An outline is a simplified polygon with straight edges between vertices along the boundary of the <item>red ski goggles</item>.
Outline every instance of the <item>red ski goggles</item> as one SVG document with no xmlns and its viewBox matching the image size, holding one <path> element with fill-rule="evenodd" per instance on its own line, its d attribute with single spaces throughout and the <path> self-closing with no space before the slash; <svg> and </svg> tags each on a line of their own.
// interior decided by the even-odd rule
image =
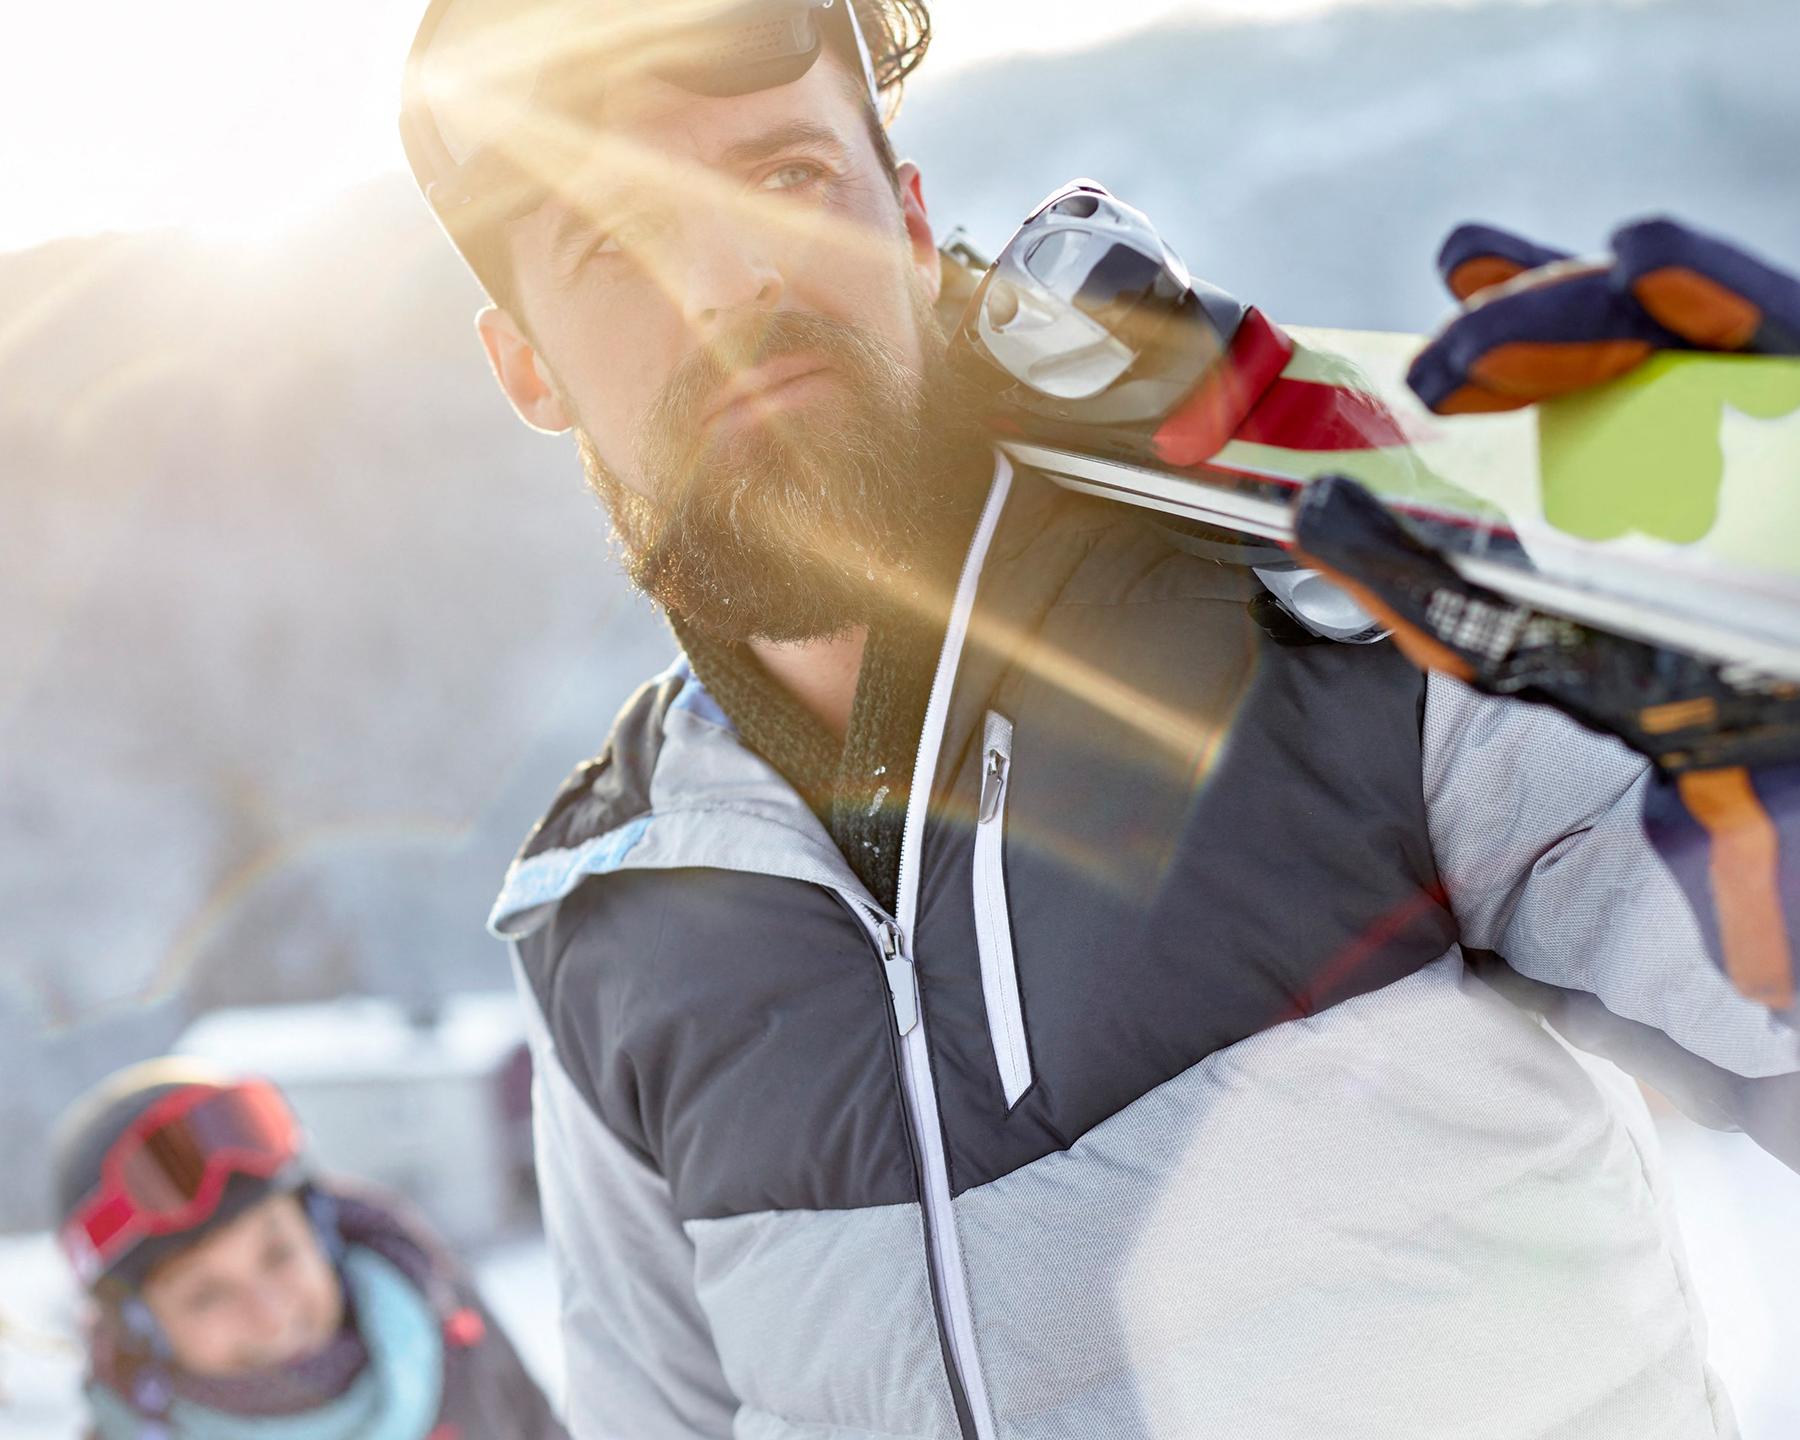
<svg viewBox="0 0 1800 1440">
<path fill-rule="evenodd" d="M 233 1174 L 269 1180 L 299 1159 L 301 1138 L 296 1120 L 282 1095 L 269 1082 L 253 1080 L 226 1087 L 193 1084 L 171 1092 L 150 1105 L 116 1140 L 102 1161 L 100 1183 L 63 1225 L 58 1239 L 81 1282 L 90 1285 L 141 1240 L 195 1228 L 215 1211 Z"/>
</svg>

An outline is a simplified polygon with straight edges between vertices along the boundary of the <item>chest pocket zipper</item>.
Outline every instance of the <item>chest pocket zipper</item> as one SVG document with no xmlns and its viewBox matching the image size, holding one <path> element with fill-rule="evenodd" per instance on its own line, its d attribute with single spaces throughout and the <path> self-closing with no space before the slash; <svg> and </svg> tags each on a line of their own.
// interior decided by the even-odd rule
<svg viewBox="0 0 1800 1440">
<path fill-rule="evenodd" d="M 973 859 L 973 907 L 985 1005 L 990 1035 L 1008 1111 L 1031 1085 L 1033 1077 L 1020 996 L 1003 867 L 1004 816 L 1012 759 L 1013 726 L 1004 716 L 990 710 L 984 722 L 981 789 Z"/>
</svg>

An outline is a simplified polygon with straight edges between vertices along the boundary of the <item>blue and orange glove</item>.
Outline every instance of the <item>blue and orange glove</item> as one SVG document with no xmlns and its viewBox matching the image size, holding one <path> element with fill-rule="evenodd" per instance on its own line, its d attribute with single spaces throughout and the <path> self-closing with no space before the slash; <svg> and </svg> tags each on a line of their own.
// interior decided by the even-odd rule
<svg viewBox="0 0 1800 1440">
<path fill-rule="evenodd" d="M 1590 727 L 1618 736 L 1656 762 L 1644 816 L 1645 832 L 1689 898 L 1713 957 L 1744 995 L 1800 1019 L 1800 686 L 1727 672 L 1709 662 L 1597 632 L 1469 584 L 1356 482 L 1328 476 L 1305 491 L 1294 515 L 1297 546 L 1386 623 L 1414 663 L 1450 673 L 1488 692 L 1551 704 Z M 1616 231 L 1608 260 L 1584 262 L 1489 226 L 1456 229 L 1440 252 L 1439 270 L 1463 308 L 1414 361 L 1408 381 L 1430 408 L 1445 415 L 1489 413 L 1531 405 L 1620 377 L 1658 353 L 1675 349 L 1800 356 L 1800 281 L 1724 242 L 1668 220 L 1649 220 Z"/>
<path fill-rule="evenodd" d="M 1463 309 L 1418 356 L 1408 373 L 1409 383 L 1431 410 L 1447 415 L 1511 410 L 1617 378 L 1662 350 L 1702 350 L 1771 355 L 1800 355 L 1800 282 L 1736 247 L 1670 220 L 1654 219 L 1623 226 L 1612 237 L 1610 258 L 1582 261 L 1493 227 L 1466 224 L 1452 233 L 1439 253 L 1438 270 Z"/>
</svg>

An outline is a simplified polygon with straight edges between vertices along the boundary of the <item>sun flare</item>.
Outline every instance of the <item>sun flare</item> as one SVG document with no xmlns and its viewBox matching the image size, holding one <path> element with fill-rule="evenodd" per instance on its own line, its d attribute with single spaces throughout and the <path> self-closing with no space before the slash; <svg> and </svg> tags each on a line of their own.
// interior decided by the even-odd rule
<svg viewBox="0 0 1800 1440">
<path fill-rule="evenodd" d="M 23 247 L 59 235 L 180 225 L 218 244 L 242 245 L 270 239 L 350 186 L 403 165 L 396 129 L 400 67 L 425 0 L 315 0 L 305 5 L 184 0 L 149 6 L 124 0 L 61 0 L 12 15 L 0 56 L 0 195 L 0 249 Z M 1272 19 L 1327 7 L 1342 0 L 1118 0 L 1102 7 L 1088 0 L 936 0 L 933 75 L 1021 51 L 1070 50 L 1180 15 Z"/>
</svg>

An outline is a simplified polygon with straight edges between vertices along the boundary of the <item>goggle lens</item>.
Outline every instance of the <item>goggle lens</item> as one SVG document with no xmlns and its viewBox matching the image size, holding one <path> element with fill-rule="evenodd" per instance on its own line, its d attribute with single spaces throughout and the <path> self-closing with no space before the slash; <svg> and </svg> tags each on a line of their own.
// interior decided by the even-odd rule
<svg viewBox="0 0 1800 1440">
<path fill-rule="evenodd" d="M 251 1081 L 228 1087 L 195 1086 L 172 1092 L 147 1109 L 115 1143 L 103 1162 L 100 1184 L 63 1227 L 64 1245 L 79 1275 L 89 1282 L 146 1236 L 178 1232 L 201 1223 L 218 1203 L 232 1173 L 270 1180 L 299 1157 L 299 1133 L 291 1112 L 279 1092 L 266 1082 Z"/>
<path fill-rule="evenodd" d="M 255 1172 L 271 1166 L 269 1173 L 294 1156 L 296 1136 L 287 1107 L 269 1086 L 258 1085 L 215 1091 L 176 1118 L 140 1136 L 128 1135 L 116 1152 L 119 1183 L 138 1211 L 150 1217 L 180 1213 L 198 1199 L 218 1166 Z"/>
</svg>

